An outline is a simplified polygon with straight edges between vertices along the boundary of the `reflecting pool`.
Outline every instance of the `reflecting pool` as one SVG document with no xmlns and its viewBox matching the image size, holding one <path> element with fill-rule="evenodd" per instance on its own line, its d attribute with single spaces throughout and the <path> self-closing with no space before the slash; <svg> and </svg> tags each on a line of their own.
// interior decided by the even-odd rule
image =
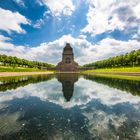
<svg viewBox="0 0 140 140">
<path fill-rule="evenodd" d="M 87 75 L 71 74 L 57 74 L 55 75 L 48 75 L 28 76 L 16 77 L 4 78 L 0 78 L 0 140 L 140 140 L 140 81 L 123 80 L 111 78 L 100 77 Z"/>
</svg>

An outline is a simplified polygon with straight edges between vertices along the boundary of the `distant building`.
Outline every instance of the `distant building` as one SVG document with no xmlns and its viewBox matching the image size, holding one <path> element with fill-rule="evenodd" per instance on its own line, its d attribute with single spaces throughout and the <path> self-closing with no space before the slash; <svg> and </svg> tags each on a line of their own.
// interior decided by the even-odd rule
<svg viewBox="0 0 140 140">
<path fill-rule="evenodd" d="M 77 64 L 74 60 L 74 57 L 73 50 L 69 43 L 66 43 L 66 45 L 63 50 L 62 59 L 62 61 L 57 64 L 56 69 L 61 72 L 62 72 L 66 71 L 65 72 L 69 71 L 70 72 L 74 72 L 78 71 L 79 67 L 78 62 Z"/>
</svg>

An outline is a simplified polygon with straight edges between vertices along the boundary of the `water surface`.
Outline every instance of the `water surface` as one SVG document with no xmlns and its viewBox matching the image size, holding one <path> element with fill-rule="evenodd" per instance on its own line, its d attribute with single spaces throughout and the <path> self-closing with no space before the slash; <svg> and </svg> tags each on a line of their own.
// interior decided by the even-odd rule
<svg viewBox="0 0 140 140">
<path fill-rule="evenodd" d="M 106 78 L 94 76 L 73 74 L 58 74 L 56 75 L 25 76 L 19 77 L 4 78 L 0 79 L 0 139 L 7 140 L 68 140 L 110 140 L 108 139 L 117 140 L 117 139 L 124 140 L 140 140 L 140 88 L 140 82 L 136 81 L 114 79 L 112 78 Z"/>
</svg>

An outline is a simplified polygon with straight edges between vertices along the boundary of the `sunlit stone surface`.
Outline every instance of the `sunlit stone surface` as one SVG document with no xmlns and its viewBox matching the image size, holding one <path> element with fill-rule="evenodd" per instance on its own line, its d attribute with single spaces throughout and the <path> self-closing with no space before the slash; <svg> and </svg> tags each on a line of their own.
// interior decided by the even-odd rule
<svg viewBox="0 0 140 140">
<path fill-rule="evenodd" d="M 9 140 L 29 139 L 50 140 L 88 140 L 99 139 L 108 140 L 110 139 L 115 140 L 120 139 L 122 140 L 127 139 L 136 140 L 140 139 L 140 96 L 139 98 L 140 90 L 140 82 L 134 81 L 120 80 L 109 78 L 96 77 L 83 75 L 73 74 L 60 74 L 56 75 L 28 76 L 12 78 L 0 79 L 0 139 Z"/>
<path fill-rule="evenodd" d="M 73 49 L 68 42 L 67 44 L 66 42 L 66 45 L 63 50 L 62 57 L 62 61 L 57 64 L 56 68 L 58 72 L 69 72 L 67 71 L 72 72 L 77 72 L 79 70 L 79 66 L 77 62 L 74 61 L 74 54 Z"/>
</svg>

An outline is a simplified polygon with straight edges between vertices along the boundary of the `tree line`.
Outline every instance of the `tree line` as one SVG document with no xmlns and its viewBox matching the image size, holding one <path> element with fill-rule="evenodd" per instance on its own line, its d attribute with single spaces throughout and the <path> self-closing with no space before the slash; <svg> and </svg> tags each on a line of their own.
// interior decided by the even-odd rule
<svg viewBox="0 0 140 140">
<path fill-rule="evenodd" d="M 93 75 L 95 76 L 89 75 L 84 75 L 84 78 L 94 81 L 98 83 L 104 84 L 105 85 L 109 85 L 107 86 L 122 90 L 123 91 L 127 91 L 125 92 L 132 93 L 134 95 L 139 95 L 140 97 L 140 87 L 139 89 L 140 85 L 140 81 L 126 80 L 120 79 L 109 77 L 103 77 L 97 76 Z"/>
<path fill-rule="evenodd" d="M 55 75 L 42 75 L 44 76 L 40 75 L 35 75 L 37 76 L 31 76 L 15 77 L 10 77 L 2 79 L 1 78 L 0 91 L 5 91 L 9 90 L 16 89 L 19 87 L 23 87 L 31 83 L 33 84 L 34 83 L 39 83 L 39 82 L 51 80 L 54 76 Z"/>
<path fill-rule="evenodd" d="M 109 68 L 124 67 L 131 67 L 140 66 L 140 50 L 135 50 L 129 53 L 127 53 L 123 55 L 113 57 L 107 58 L 109 59 L 97 61 L 89 64 L 84 65 L 83 67 L 88 68 L 95 68 L 93 69 L 100 68 Z"/>
<path fill-rule="evenodd" d="M 15 66 L 21 67 L 36 68 L 41 68 L 42 67 L 47 68 L 51 68 L 55 67 L 51 64 L 45 63 L 46 62 L 31 61 L 23 59 L 18 58 L 14 56 L 15 57 L 11 56 L 8 56 L 4 54 L 1 55 L 0 53 L 0 65 L 6 66 L 10 66 L 17 67 Z"/>
</svg>

